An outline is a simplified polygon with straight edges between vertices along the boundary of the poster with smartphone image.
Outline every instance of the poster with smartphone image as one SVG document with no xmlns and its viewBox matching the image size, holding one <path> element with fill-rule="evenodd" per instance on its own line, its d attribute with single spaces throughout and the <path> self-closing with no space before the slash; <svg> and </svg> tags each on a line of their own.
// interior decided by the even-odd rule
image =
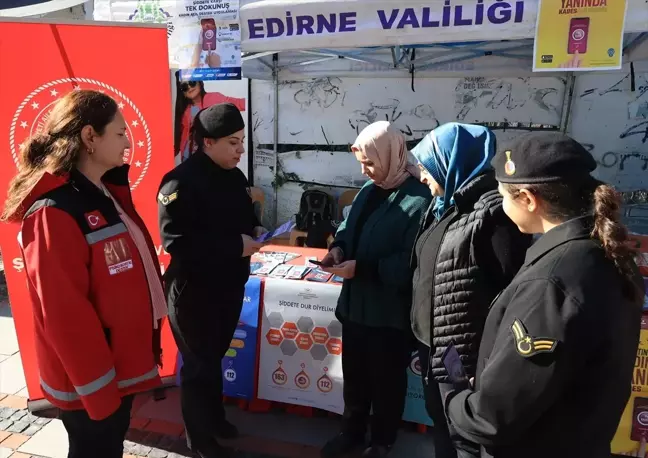
<svg viewBox="0 0 648 458">
<path fill-rule="evenodd" d="M 169 41 L 170 50 L 174 52 L 174 60 L 181 72 L 181 78 L 185 81 L 241 80 L 241 37 L 239 19 L 239 0 L 182 0 L 177 8 L 177 15 L 174 21 L 174 31 Z"/>
<path fill-rule="evenodd" d="M 614 456 L 620 455 L 647 458 L 648 454 L 647 444 L 648 440 L 648 315 L 644 314 L 642 318 L 640 340 L 637 352 L 631 384 L 631 395 L 619 423 L 618 428 L 611 444 L 611 451 Z M 604 396 L 605 392 L 600 394 Z"/>
<path fill-rule="evenodd" d="M 534 60 L 533 71 L 539 72 L 548 71 L 595 71 L 620 69 L 622 64 L 623 37 L 627 4 L 627 0 L 539 0 L 534 49 Z"/>
</svg>

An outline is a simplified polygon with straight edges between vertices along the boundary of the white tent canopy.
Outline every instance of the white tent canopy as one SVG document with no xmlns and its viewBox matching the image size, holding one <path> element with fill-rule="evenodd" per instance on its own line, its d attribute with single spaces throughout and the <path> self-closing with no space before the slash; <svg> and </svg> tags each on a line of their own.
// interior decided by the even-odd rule
<svg viewBox="0 0 648 458">
<path fill-rule="evenodd" d="M 245 52 L 263 52 L 275 50 L 292 50 L 322 48 L 351 48 L 377 46 L 399 46 L 415 44 L 426 44 L 530 39 L 534 38 L 539 0 L 357 0 L 242 0 L 240 12 L 242 28 L 242 47 Z M 648 3 L 644 0 L 628 0 L 625 29 L 629 33 L 648 32 Z M 597 6 L 617 0 L 562 0 L 566 7 L 586 7 Z"/>
<path fill-rule="evenodd" d="M 47 14 L 48 13 L 83 4 L 87 0 L 0 0 L 0 17 L 22 17 Z"/>
<path fill-rule="evenodd" d="M 245 53 L 244 74 L 249 78 L 271 79 L 273 69 L 282 70 L 285 79 L 291 71 L 295 77 L 344 76 L 361 76 L 399 77 L 415 72 L 417 76 L 434 76 L 477 73 L 482 76 L 493 75 L 530 74 L 532 66 L 533 47 L 539 0 L 325 0 L 242 0 L 241 5 L 242 49 Z M 627 0 L 624 47 L 624 61 L 648 59 L 648 3 L 644 0 Z M 566 7 L 580 7 L 599 6 L 610 0 L 563 0 Z M 271 55 L 276 52 L 282 52 L 276 61 Z"/>
</svg>

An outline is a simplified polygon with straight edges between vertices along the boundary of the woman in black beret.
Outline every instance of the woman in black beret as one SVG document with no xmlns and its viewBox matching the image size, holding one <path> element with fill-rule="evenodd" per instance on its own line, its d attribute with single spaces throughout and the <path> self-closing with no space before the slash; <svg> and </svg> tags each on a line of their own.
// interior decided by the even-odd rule
<svg viewBox="0 0 648 458">
<path fill-rule="evenodd" d="M 450 424 L 464 437 L 482 445 L 482 457 L 527 458 L 610 457 L 610 444 L 629 397 L 633 370 L 638 345 L 644 289 L 628 240 L 627 231 L 619 220 L 620 196 L 614 189 L 590 176 L 597 164 L 589 152 L 576 141 L 561 133 L 531 133 L 519 137 L 497 153 L 493 161 L 505 211 L 522 232 L 542 235 L 527 252 L 525 263 L 513 281 L 491 305 L 479 351 L 477 374 L 473 381 L 455 377 L 455 389 L 445 397 L 444 403 Z"/>
<path fill-rule="evenodd" d="M 237 166 L 244 151 L 244 120 L 235 104 L 214 105 L 199 112 L 194 122 L 192 139 L 197 151 L 164 177 L 158 194 L 159 224 L 164 247 L 172 259 L 165 275 L 170 324 L 175 340 L 183 359 L 181 374 L 181 401 L 189 448 L 203 458 L 226 458 L 230 452 L 217 443 L 217 438 L 234 438 L 238 430 L 226 420 L 222 402 L 222 383 L 221 361 L 229 347 L 241 313 L 245 287 L 250 271 L 250 256 L 262 246 L 253 239 L 265 231 L 255 215 L 248 180 Z"/>
</svg>

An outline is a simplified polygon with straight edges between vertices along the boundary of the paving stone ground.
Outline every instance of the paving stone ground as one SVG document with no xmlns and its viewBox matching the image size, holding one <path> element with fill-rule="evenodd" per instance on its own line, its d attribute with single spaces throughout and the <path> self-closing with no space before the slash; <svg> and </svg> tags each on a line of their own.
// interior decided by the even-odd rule
<svg viewBox="0 0 648 458">
<path fill-rule="evenodd" d="M 67 458 L 67 437 L 55 410 L 34 415 L 29 413 L 27 406 L 27 392 L 12 315 L 8 301 L 6 283 L 0 254 L 0 458 Z M 135 402 L 131 424 L 124 446 L 124 457 L 173 458 L 185 458 L 193 456 L 186 446 L 183 427 L 179 413 L 177 392 L 166 400 L 156 405 L 149 394 L 138 396 Z M 237 458 L 306 458 L 314 455 L 315 448 L 246 436 L 227 444 L 238 450 Z M 155 418 L 160 411 L 165 419 Z M 144 413 L 138 414 L 139 409 Z"/>
<path fill-rule="evenodd" d="M 8 301 L 0 254 L 0 458 L 67 458 L 67 435 L 55 412 L 39 412 L 39 416 L 30 414 L 27 409 L 27 389 L 12 315 Z M 329 417 L 303 419 L 299 416 L 273 412 L 265 414 L 254 414 L 231 406 L 228 410 L 228 416 L 243 432 L 240 438 L 225 444 L 237 450 L 236 458 L 319 458 L 319 449 L 324 442 L 337 433 L 339 426 L 337 420 Z M 179 405 L 178 389 L 167 389 L 165 400 L 155 401 L 150 394 L 139 395 L 135 400 L 130 428 L 124 444 L 124 458 L 189 458 L 193 456 L 186 448 Z M 433 444 L 422 435 L 405 432 L 392 453 L 395 458 L 434 458 Z"/>
</svg>

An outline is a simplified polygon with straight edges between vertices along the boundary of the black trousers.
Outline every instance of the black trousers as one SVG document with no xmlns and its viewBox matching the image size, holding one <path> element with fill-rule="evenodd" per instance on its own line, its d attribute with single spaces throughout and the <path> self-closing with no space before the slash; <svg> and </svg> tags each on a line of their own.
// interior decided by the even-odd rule
<svg viewBox="0 0 648 458">
<path fill-rule="evenodd" d="M 216 441 L 215 436 L 218 429 L 226 420 L 222 399 L 223 383 L 221 365 L 221 361 L 228 350 L 239 320 L 244 296 L 244 285 L 240 289 L 225 291 L 206 297 L 184 290 L 178 297 L 168 294 L 169 302 L 169 321 L 174 338 L 183 359 L 183 364 L 180 375 L 181 383 L 181 406 L 189 449 L 195 451 L 211 447 Z"/>
<path fill-rule="evenodd" d="M 426 380 L 431 357 L 430 352 L 430 348 L 420 343 L 418 349 L 423 381 L 426 409 L 433 422 L 433 435 L 435 447 L 435 458 L 480 458 L 480 446 L 460 436 L 452 426 L 448 424 L 443 403 L 444 394 L 453 389 L 452 384 L 438 383 L 431 377 Z"/>
<path fill-rule="evenodd" d="M 69 442 L 69 449 L 68 458 L 122 458 L 124 440 L 129 428 L 133 396 L 123 397 L 121 405 L 115 413 L 103 420 L 97 421 L 91 419 L 85 410 L 61 411 L 59 416 L 68 434 Z"/>
<path fill-rule="evenodd" d="M 373 328 L 347 322 L 343 323 L 343 343 L 342 362 L 344 381 L 343 395 L 345 404 L 342 427 L 342 433 L 364 437 L 369 421 L 370 412 L 373 407 L 371 419 L 371 444 L 376 445 L 390 446 L 395 442 L 403 414 L 407 387 L 407 368 L 410 360 L 411 348 L 411 341 L 408 333 L 389 328 Z"/>
</svg>

